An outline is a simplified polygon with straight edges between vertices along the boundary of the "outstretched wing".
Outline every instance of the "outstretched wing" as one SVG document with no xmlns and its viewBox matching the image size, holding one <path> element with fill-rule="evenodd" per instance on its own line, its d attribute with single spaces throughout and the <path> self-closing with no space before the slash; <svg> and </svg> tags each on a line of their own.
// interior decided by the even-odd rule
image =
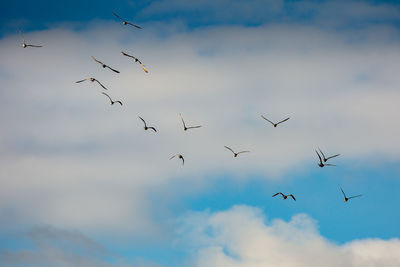
<svg viewBox="0 0 400 267">
<path fill-rule="evenodd" d="M 187 127 L 187 129 L 191 129 L 203 127 L 200 125 L 199 126 L 195 126 Z"/>
<path fill-rule="evenodd" d="M 103 65 L 105 63 L 103 63 L 95 58 L 96 57 L 91 56 L 94 61 L 98 62 L 98 63 Z"/>
<path fill-rule="evenodd" d="M 230 148 L 226 146 L 224 146 L 225 148 L 229 150 L 234 154 L 236 153 Z"/>
<path fill-rule="evenodd" d="M 330 164 L 323 164 L 326 166 L 336 166 L 338 165 Z"/>
<path fill-rule="evenodd" d="M 119 71 L 110 67 L 106 65 L 106 67 L 113 71 L 117 73 L 121 73 Z"/>
<path fill-rule="evenodd" d="M 134 58 L 134 57 L 122 51 L 120 52 L 125 56 L 129 57 Z"/>
<path fill-rule="evenodd" d="M 241 151 L 236 154 L 247 153 L 251 151 L 249 151 Z"/>
<path fill-rule="evenodd" d="M 76 83 L 80 83 L 86 81 L 88 79 L 82 79 L 84 80 L 76 81 Z"/>
<path fill-rule="evenodd" d="M 346 198 L 346 195 L 340 186 L 339 187 L 344 197 Z"/>
<path fill-rule="evenodd" d="M 158 132 L 157 131 L 154 127 L 147 127 L 150 129 L 154 130 L 154 132 Z"/>
<path fill-rule="evenodd" d="M 171 157 L 170 157 L 169 161 L 170 160 L 176 157 L 177 155 L 178 154 L 174 155 Z"/>
<path fill-rule="evenodd" d="M 322 165 L 322 160 L 318 152 L 315 150 L 315 151 L 318 156 L 320 162 Z"/>
<path fill-rule="evenodd" d="M 183 156 L 181 155 L 182 162 L 182 166 L 184 166 L 185 161 Z"/>
<path fill-rule="evenodd" d="M 274 197 L 280 194 L 283 196 L 283 193 L 279 192 L 275 194 L 271 197 Z"/>
<path fill-rule="evenodd" d="M 331 156 L 325 159 L 328 160 L 335 157 L 339 156 L 341 154 L 338 154 Z"/>
<path fill-rule="evenodd" d="M 111 97 L 107 94 L 103 92 L 102 93 L 102 94 L 108 97 L 111 102 L 112 102 L 112 101 Z"/>
<path fill-rule="evenodd" d="M 141 29 L 143 28 L 139 26 L 129 22 L 126 23 L 128 24 L 135 27 L 139 29 Z"/>
<path fill-rule="evenodd" d="M 183 118 L 180 112 L 180 115 L 184 128 L 186 128 L 186 126 Z"/>
<path fill-rule="evenodd" d="M 144 72 L 148 73 L 148 71 L 143 64 L 142 65 L 140 61 L 139 61 L 143 70 L 144 70 Z"/>
<path fill-rule="evenodd" d="M 277 124 L 277 125 L 286 121 L 290 119 L 290 117 L 289 117 L 285 119 L 275 124 Z"/>
<path fill-rule="evenodd" d="M 260 116 L 265 120 L 269 122 L 273 125 L 274 125 L 274 123 L 262 115 Z"/>
<path fill-rule="evenodd" d="M 324 154 L 320 148 L 318 146 L 318 149 L 322 155 L 325 163 L 327 160 Z"/>
<path fill-rule="evenodd" d="M 36 45 L 26 44 L 27 47 L 34 47 L 39 48 L 43 46 L 39 45 Z"/>
<path fill-rule="evenodd" d="M 137 116 L 141 119 L 139 120 L 142 120 L 146 128 L 147 126 L 145 120 L 139 116 Z"/>
<path fill-rule="evenodd" d="M 115 103 L 118 103 L 122 106 L 123 105 L 121 101 L 115 101 Z"/>
<path fill-rule="evenodd" d="M 296 200 L 296 198 L 291 194 L 287 195 L 292 197 L 295 202 Z"/>
<path fill-rule="evenodd" d="M 24 37 L 21 30 L 19 30 L 20 36 L 22 40 L 23 44 L 24 42 L 25 44 Z"/>
<path fill-rule="evenodd" d="M 108 90 L 107 88 L 96 79 L 95 80 L 103 89 Z"/>
<path fill-rule="evenodd" d="M 122 21 L 124 22 L 125 20 L 120 17 L 120 16 L 113 12 L 111 13 Z"/>
<path fill-rule="evenodd" d="M 361 195 L 358 195 L 354 196 L 348 197 L 348 199 L 359 197 L 363 196 Z"/>
</svg>

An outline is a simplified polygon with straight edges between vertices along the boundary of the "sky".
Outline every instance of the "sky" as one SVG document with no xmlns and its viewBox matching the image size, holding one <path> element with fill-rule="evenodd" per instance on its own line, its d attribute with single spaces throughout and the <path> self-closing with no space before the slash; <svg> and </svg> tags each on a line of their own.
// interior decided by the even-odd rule
<svg viewBox="0 0 400 267">
<path fill-rule="evenodd" d="M 24 1 L 2 1 L 0 23 L 0 123 L 0 266 L 119 266 L 152 267 L 220 266 L 235 267 L 280 266 L 400 266 L 400 215 L 397 211 L 400 200 L 400 141 L 399 105 L 400 33 L 400 5 L 395 1 L 295 1 L 167 0 L 147 1 Z M 319 148 L 327 155 L 341 154 L 328 162 L 338 166 L 320 168 L 315 150 Z M 122 55 L 121 51 L 138 57 L 149 71 L 144 73 L 139 64 Z M 93 61 L 91 55 L 121 72 L 116 74 Z M 112 12 L 142 27 L 138 29 L 121 23 Z M 108 90 L 88 81 L 75 83 L 90 76 L 98 79 Z M 278 192 L 295 195 L 296 201 L 271 196 Z M 43 45 L 43 48 L 21 47 L 20 29 L 27 44 Z M 184 131 L 179 113 L 188 125 L 201 125 L 201 128 Z M 291 118 L 275 128 L 260 115 L 275 121 Z M 158 131 L 145 130 L 138 116 L 142 117 Z M 235 158 L 224 146 L 232 147 L 235 151 L 250 150 Z M 124 103 L 111 105 L 101 91 Z M 349 195 L 363 195 L 345 202 L 340 187 Z M 182 154 L 186 161 L 184 167 L 178 158 L 170 159 L 174 154 Z"/>
</svg>

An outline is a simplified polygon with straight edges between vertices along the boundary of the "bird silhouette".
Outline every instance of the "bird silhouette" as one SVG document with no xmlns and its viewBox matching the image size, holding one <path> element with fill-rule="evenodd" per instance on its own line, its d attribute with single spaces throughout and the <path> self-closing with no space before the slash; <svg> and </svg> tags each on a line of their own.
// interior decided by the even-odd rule
<svg viewBox="0 0 400 267">
<path fill-rule="evenodd" d="M 227 146 L 224 146 L 225 148 L 231 151 L 234 155 L 232 156 L 237 157 L 239 154 L 244 153 L 251 152 L 249 151 L 241 151 L 236 153 L 235 151 L 234 153 L 234 150 Z"/>
<path fill-rule="evenodd" d="M 76 83 L 80 83 L 88 80 L 89 81 L 94 82 L 96 81 L 103 89 L 107 90 L 107 88 L 96 79 L 94 78 L 88 78 L 78 81 L 76 81 Z"/>
<path fill-rule="evenodd" d="M 148 73 L 148 71 L 139 59 L 122 51 L 120 52 L 125 56 L 132 58 L 133 58 L 134 62 L 138 62 L 141 66 L 143 70 L 147 73 Z"/>
<path fill-rule="evenodd" d="M 330 156 L 326 158 L 324 154 L 318 146 L 318 148 L 323 157 L 323 161 L 326 162 L 330 159 L 336 157 L 340 155 L 341 154 L 335 154 L 337 155 Z"/>
<path fill-rule="evenodd" d="M 122 21 L 123 25 L 130 25 L 135 27 L 139 29 L 141 29 L 143 28 L 139 26 L 125 20 L 115 13 L 113 12 L 111 13 Z"/>
<path fill-rule="evenodd" d="M 296 199 L 292 194 L 286 195 L 280 192 L 279 192 L 275 194 L 271 197 L 274 197 L 280 194 L 281 196 L 282 194 L 283 199 L 287 199 L 288 196 L 289 198 L 289 196 L 293 198 L 294 201 L 296 201 Z"/>
<path fill-rule="evenodd" d="M 110 104 L 113 105 L 116 103 L 118 103 L 122 106 L 123 105 L 121 101 L 113 101 L 109 95 L 103 92 L 102 93 L 102 94 L 108 97 L 110 101 Z"/>
<path fill-rule="evenodd" d="M 358 197 L 360 197 L 363 195 L 359 195 L 348 197 L 346 195 L 342 188 L 339 186 L 340 189 L 344 197 L 344 202 L 346 202 L 350 199 Z"/>
<path fill-rule="evenodd" d="M 318 166 L 322 168 L 322 167 L 327 166 L 335 166 L 337 165 L 329 164 L 325 163 L 325 164 L 323 163 L 321 157 L 317 151 L 316 149 L 315 152 L 317 153 L 320 163 L 319 161 Z"/>
<path fill-rule="evenodd" d="M 181 114 L 180 115 L 183 125 L 184 129 L 183 127 L 184 131 L 190 130 L 188 129 L 200 128 L 201 126 L 202 125 L 195 126 L 187 127 L 183 118 Z"/>
<path fill-rule="evenodd" d="M 177 157 L 182 160 L 182 166 L 183 166 L 185 161 L 183 155 L 179 154 L 175 154 L 177 155 L 173 155 L 170 159 L 170 160 L 176 157 Z"/>
<path fill-rule="evenodd" d="M 26 44 L 25 39 L 24 41 L 24 37 L 21 30 L 19 30 L 20 35 L 22 42 L 22 46 L 23 48 L 32 47 L 38 48 L 42 47 L 42 45 L 38 45 Z"/>
<path fill-rule="evenodd" d="M 121 73 L 117 70 L 112 68 L 100 61 L 95 58 L 96 57 L 91 56 L 94 61 L 98 63 L 104 68 L 109 68 L 111 70 L 116 73 Z"/>
<path fill-rule="evenodd" d="M 271 121 L 262 115 L 260 116 L 265 120 L 269 122 L 275 127 L 277 127 L 279 124 L 284 122 L 290 119 L 290 117 L 287 118 L 277 123 L 275 123 Z"/>
<path fill-rule="evenodd" d="M 158 131 L 153 127 L 148 127 L 144 119 L 139 116 L 140 120 L 142 120 L 144 124 L 144 130 L 152 129 L 155 133 L 156 132 Z"/>
</svg>

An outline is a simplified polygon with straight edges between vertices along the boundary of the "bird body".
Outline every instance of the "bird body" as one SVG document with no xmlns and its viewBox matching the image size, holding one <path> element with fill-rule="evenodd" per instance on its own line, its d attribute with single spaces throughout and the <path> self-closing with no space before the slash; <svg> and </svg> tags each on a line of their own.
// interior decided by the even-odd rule
<svg viewBox="0 0 400 267">
<path fill-rule="evenodd" d="M 121 20 L 123 25 L 130 25 L 135 27 L 139 29 L 143 29 L 141 27 L 125 20 L 117 14 L 113 12 L 112 13 L 112 14 Z"/>
<path fill-rule="evenodd" d="M 262 115 L 260 116 L 265 120 L 269 122 L 276 128 L 279 124 L 284 122 L 290 119 L 290 117 L 287 118 L 283 120 L 276 123 L 273 122 Z"/>
<path fill-rule="evenodd" d="M 235 151 L 229 147 L 225 146 L 224 147 L 232 152 L 234 157 L 236 158 L 239 154 L 243 153 L 247 153 L 251 151 L 246 151 L 248 150 L 244 151 L 242 151 L 235 153 L 237 152 L 233 152 Z"/>
<path fill-rule="evenodd" d="M 292 197 L 293 200 L 296 201 L 296 198 L 291 194 L 286 195 L 280 192 L 279 192 L 275 194 L 271 197 L 274 197 L 280 194 L 283 198 L 284 200 L 288 199 L 286 198 L 290 196 L 291 197 Z"/>
<path fill-rule="evenodd" d="M 144 119 L 139 116 L 140 120 L 142 120 L 142 121 L 144 124 L 144 130 L 152 129 L 155 133 L 156 132 L 158 131 L 153 127 L 148 127 Z"/>
<path fill-rule="evenodd" d="M 24 37 L 21 30 L 19 30 L 20 35 L 22 42 L 22 46 L 23 48 L 32 47 L 38 48 L 42 47 L 42 45 L 38 45 L 26 44 L 25 39 L 24 41 Z"/>
</svg>

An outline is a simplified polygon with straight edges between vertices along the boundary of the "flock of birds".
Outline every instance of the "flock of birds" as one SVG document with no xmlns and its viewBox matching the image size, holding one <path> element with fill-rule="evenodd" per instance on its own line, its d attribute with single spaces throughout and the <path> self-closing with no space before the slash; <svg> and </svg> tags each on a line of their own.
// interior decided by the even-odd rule
<svg viewBox="0 0 400 267">
<path fill-rule="evenodd" d="M 316 149 L 315 151 L 318 157 L 319 161 L 317 165 L 322 168 L 326 166 L 337 166 L 326 162 L 331 159 L 340 156 L 340 154 L 336 154 L 331 156 L 326 157 L 320 148 L 318 148 L 318 152 Z M 139 59 L 125 52 L 121 51 L 122 55 L 133 59 L 134 62 L 139 64 L 142 68 L 145 73 L 149 72 Z M 22 42 L 22 47 L 24 48 L 31 47 L 36 48 L 40 48 L 44 46 L 40 45 L 27 44 L 21 30 L 19 31 Z M 76 83 L 81 83 L 85 81 L 96 82 L 105 90 L 108 90 L 100 81 L 95 78 L 91 77 L 76 81 Z M 112 12 L 114 16 L 121 20 L 123 25 L 129 25 L 139 29 L 143 28 L 125 20 L 116 13 Z M 184 131 L 203 127 L 201 125 L 191 126 L 187 126 L 183 118 L 182 114 L 179 114 L 181 119 Z M 103 63 L 103 62 L 92 56 L 93 60 L 102 66 L 102 68 L 107 68 L 116 73 L 120 73 L 119 71 Z M 274 122 L 262 115 L 261 116 L 262 118 L 270 123 L 275 128 L 280 124 L 289 120 L 290 117 L 284 119 L 278 122 Z M 228 150 L 232 152 L 235 159 L 240 154 L 245 153 L 249 153 L 249 150 L 245 150 L 236 152 L 231 148 L 227 146 L 223 146 Z M 280 195 L 285 200 L 289 197 L 296 201 L 295 195 L 291 194 L 286 195 L 281 192 L 278 192 L 271 196 L 274 197 Z M 119 100 L 113 100 L 106 92 L 100 92 L 104 95 L 109 99 L 111 105 L 114 105 L 116 103 L 122 105 L 124 104 Z M 150 129 L 157 133 L 156 127 L 148 126 L 146 122 L 143 118 L 139 116 L 139 119 L 143 122 L 145 131 Z M 363 195 L 357 195 L 348 197 L 340 186 L 339 186 L 344 198 L 344 202 L 346 202 L 353 198 L 361 197 Z M 171 155 L 170 160 L 176 158 L 182 160 L 182 166 L 184 166 L 185 160 L 182 154 L 176 154 L 172 156 Z"/>
</svg>

